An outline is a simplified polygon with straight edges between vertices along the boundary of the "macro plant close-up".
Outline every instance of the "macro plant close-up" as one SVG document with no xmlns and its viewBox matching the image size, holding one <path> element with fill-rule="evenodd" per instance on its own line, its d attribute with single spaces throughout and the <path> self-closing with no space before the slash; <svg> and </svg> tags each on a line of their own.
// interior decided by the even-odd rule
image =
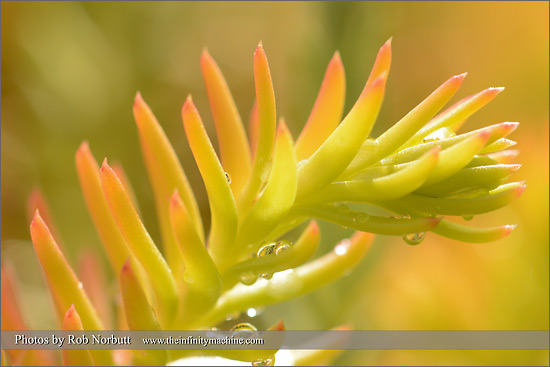
<svg viewBox="0 0 550 367">
<path fill-rule="evenodd" d="M 426 56 L 401 65 L 397 61 L 417 46 L 399 43 L 399 26 L 390 39 L 377 37 L 353 46 L 372 50 L 368 59 L 361 55 L 361 75 L 346 42 L 335 42 L 333 50 L 305 59 L 303 68 L 322 70 L 309 88 L 299 88 L 299 73 L 284 75 L 276 36 L 264 30 L 252 32 L 256 41 L 232 39 L 229 54 L 244 52 L 226 63 L 218 55 L 228 54 L 219 40 L 209 44 L 209 36 L 195 40 L 187 34 L 183 49 L 127 47 L 150 61 L 128 69 L 100 39 L 131 39 L 109 16 L 129 10 L 150 22 L 181 12 L 191 19 L 205 18 L 195 34 L 221 31 L 222 12 L 212 16 L 214 4 L 163 3 L 153 10 L 152 4 L 42 4 L 49 36 L 44 38 L 30 24 L 38 19 L 35 7 L 2 3 L 2 107 L 2 167 L 2 330 L 229 330 L 234 332 L 264 330 L 545 330 L 543 311 L 548 308 L 546 245 L 547 196 L 548 168 L 537 161 L 547 153 L 547 137 L 527 139 L 520 132 L 528 122 L 516 122 L 517 111 L 501 119 L 498 99 L 486 106 L 504 90 L 496 73 L 489 78 L 500 86 L 458 91 L 471 77 L 463 70 L 437 70 L 437 82 L 416 89 L 423 77 L 402 83 L 392 75 L 392 63 L 397 65 L 397 77 L 435 68 L 441 59 Z M 109 350 L 92 348 L 75 350 L 2 350 L 2 365 L 140 365 L 246 363 L 254 365 L 406 364 L 491 364 L 506 358 L 513 363 L 535 365 L 547 363 L 547 355 L 534 351 L 495 352 L 494 356 L 478 352 L 425 358 L 410 351 L 274 350 L 231 349 L 225 350 Z M 311 11 L 326 6 L 350 17 L 354 10 L 384 11 L 386 4 L 312 4 L 261 4 L 262 9 L 303 9 L 296 22 L 312 22 Z M 150 67 L 161 58 L 182 61 L 187 71 L 174 67 L 175 73 Z M 159 32 L 146 33 L 128 17 L 126 27 L 132 35 L 161 40 Z M 248 4 L 227 3 L 228 17 L 247 17 Z M 133 73 L 163 75 L 159 83 L 130 82 Z M 19 110 L 26 104 L 28 121 L 38 121 L 33 134 L 27 133 Z M 392 88 L 411 96 L 412 107 L 400 108 Z M 523 301 L 507 308 L 501 302 L 523 295 Z M 517 245 L 530 247 L 522 266 Z M 74 26 L 86 45 L 64 32 Z M 166 44 L 188 28 L 173 28 Z M 21 54 L 18 68 L 5 49 Z M 484 112 L 482 123 L 470 128 L 469 122 Z M 548 106 L 543 104 L 540 120 L 547 124 Z M 537 158 L 523 160 L 523 149 Z M 446 53 L 438 58 L 454 59 L 455 54 Z M 471 53 L 472 62 L 484 55 Z M 524 213 L 519 205 L 527 197 Z"/>
</svg>

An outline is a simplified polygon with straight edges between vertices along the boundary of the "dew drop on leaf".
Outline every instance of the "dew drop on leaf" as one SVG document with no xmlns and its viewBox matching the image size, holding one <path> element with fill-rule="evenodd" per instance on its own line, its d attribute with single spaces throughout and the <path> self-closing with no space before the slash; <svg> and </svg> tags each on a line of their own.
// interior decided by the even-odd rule
<svg viewBox="0 0 550 367">
<path fill-rule="evenodd" d="M 255 283 L 257 279 L 257 275 L 251 272 L 249 272 L 241 274 L 240 278 L 240 282 L 245 285 L 251 285 Z"/>
<path fill-rule="evenodd" d="M 463 215 L 462 218 L 467 221 L 469 221 L 473 219 L 475 217 L 472 215 Z"/>
<path fill-rule="evenodd" d="M 268 255 L 274 254 L 276 249 L 277 243 L 275 242 L 270 242 L 268 243 L 263 245 L 258 251 L 256 256 L 259 257 L 267 256 Z"/>
<path fill-rule="evenodd" d="M 422 233 L 418 233 L 408 234 L 403 236 L 403 239 L 407 244 L 412 245 L 417 245 L 421 243 L 424 239 L 425 233 L 421 232 Z"/>
<path fill-rule="evenodd" d="M 239 323 L 230 329 L 233 333 L 232 332 L 231 336 L 237 338 L 242 338 L 244 339 L 253 337 L 258 334 L 257 333 L 257 328 L 251 324 L 249 323 Z"/>
<path fill-rule="evenodd" d="M 224 172 L 228 183 L 231 184 L 232 180 L 231 181 L 231 176 L 228 174 L 230 173 Z"/>
</svg>

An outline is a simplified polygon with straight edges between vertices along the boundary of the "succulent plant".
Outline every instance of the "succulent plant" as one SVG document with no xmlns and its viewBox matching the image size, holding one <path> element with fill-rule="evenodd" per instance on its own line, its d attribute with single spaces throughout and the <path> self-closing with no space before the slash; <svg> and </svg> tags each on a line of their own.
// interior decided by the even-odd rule
<svg viewBox="0 0 550 367">
<path fill-rule="evenodd" d="M 211 217 L 210 231 L 205 230 L 195 196 L 168 138 L 140 94 L 135 97 L 134 112 L 143 156 L 154 194 L 163 246 L 156 245 L 142 222 L 132 189 L 120 167 L 111 167 L 105 158 L 100 168 L 85 141 L 76 152 L 76 166 L 86 203 L 111 265 L 118 277 L 121 301 L 119 320 L 111 325 L 101 308 L 101 292 L 78 279 L 61 251 L 42 199 L 35 195 L 30 206 L 37 209 L 30 227 L 32 240 L 49 285 L 64 330 L 102 330 L 106 325 L 135 330 L 198 330 L 212 328 L 236 312 L 277 303 L 311 292 L 347 274 L 366 254 L 375 234 L 399 236 L 412 246 L 421 242 L 427 232 L 465 242 L 488 242 L 504 237 L 514 228 L 513 224 L 481 229 L 450 221 L 447 216 L 469 217 L 496 210 L 520 195 L 526 186 L 521 182 L 505 183 L 510 174 L 520 166 L 512 163 L 518 151 L 507 149 L 515 143 L 505 138 L 519 125 L 508 121 L 457 135 L 465 120 L 499 94 L 503 88 L 490 88 L 463 99 L 438 114 L 458 90 L 467 74 L 452 76 L 383 134 L 373 139 L 370 134 L 381 107 L 391 61 L 391 39 L 381 47 L 363 91 L 344 119 L 345 74 L 338 52 L 330 61 L 317 100 L 300 136 L 294 141 L 282 117 L 277 123 L 275 99 L 267 58 L 261 42 L 254 53 L 256 104 L 251 117 L 248 138 L 238 110 L 218 66 L 206 50 L 202 54 L 201 65 L 219 142 L 219 158 L 190 95 L 183 105 L 182 115 L 185 132 L 208 195 Z M 190 354 L 186 351 L 68 351 L 63 352 L 63 364 L 164 364 Z M 18 310 L 8 263 L 2 266 L 2 329 L 23 330 L 26 326 Z M 320 239 L 320 230 L 314 219 L 331 222 L 358 231 L 349 239 L 343 239 L 332 251 L 312 260 Z M 212 353 L 234 359 L 271 364 L 273 351 L 196 351 L 202 355 Z M 11 363 L 50 363 L 52 356 L 37 350 L 25 352 L 10 351 Z M 284 234 L 304 224 L 303 232 L 294 244 L 287 240 Z M 102 271 L 90 263 L 88 273 Z M 111 308 L 117 300 L 102 300 Z M 362 203 L 352 208 L 348 203 Z"/>
</svg>

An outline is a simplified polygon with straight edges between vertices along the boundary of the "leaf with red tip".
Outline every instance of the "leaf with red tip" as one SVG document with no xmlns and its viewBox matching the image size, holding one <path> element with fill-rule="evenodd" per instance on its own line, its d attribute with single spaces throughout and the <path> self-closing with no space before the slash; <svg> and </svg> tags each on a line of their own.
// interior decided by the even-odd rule
<svg viewBox="0 0 550 367">
<path fill-rule="evenodd" d="M 393 169 L 389 169 L 390 173 L 383 175 L 347 181 L 342 181 L 334 182 L 315 193 L 303 199 L 300 204 L 311 202 L 311 203 L 328 202 L 368 202 L 395 199 L 408 194 L 419 188 L 430 176 L 437 165 L 439 154 L 439 148 L 435 147 L 417 160 L 404 165 L 394 173 Z"/>
<path fill-rule="evenodd" d="M 318 259 L 289 271 L 274 274 L 270 281 L 258 281 L 250 287 L 240 284 L 228 291 L 222 296 L 214 309 L 202 320 L 198 321 L 199 324 L 215 324 L 222 320 L 228 315 L 253 307 L 263 307 L 270 304 L 277 303 L 305 294 L 332 282 L 341 277 L 355 267 L 368 251 L 375 235 L 368 233 L 357 232 L 351 239 L 346 239 L 335 246 L 334 250 Z"/>
<path fill-rule="evenodd" d="M 131 330 L 143 330 L 160 331 L 161 329 L 154 311 L 150 305 L 146 295 L 135 274 L 129 261 L 127 261 L 123 266 L 120 273 L 119 282 L 124 307 L 124 311 L 128 325 Z M 141 352 L 136 351 L 140 364 L 153 365 L 165 365 L 167 361 L 167 354 L 166 350 L 149 350 Z"/>
<path fill-rule="evenodd" d="M 231 176 L 231 187 L 235 196 L 237 197 L 245 185 L 250 174 L 251 166 L 251 159 L 243 124 L 230 91 L 224 78 L 218 66 L 207 51 L 204 49 L 201 59 L 201 67 L 216 128 L 220 150 L 221 159 L 224 170 Z"/>
<path fill-rule="evenodd" d="M 215 264 L 202 241 L 193 227 L 186 209 L 177 191 L 172 196 L 170 208 L 170 214 L 173 231 L 176 239 L 186 267 L 186 271 L 184 277 L 188 284 L 188 292 L 181 308 L 185 310 L 183 317 L 187 318 L 192 317 L 196 317 L 196 313 L 205 312 L 214 305 L 220 295 L 222 286 L 220 276 Z"/>
<path fill-rule="evenodd" d="M 433 231 L 435 233 L 442 236 L 462 242 L 477 243 L 483 243 L 495 241 L 506 237 L 517 225 L 507 225 L 485 228 L 477 228 L 463 225 L 443 219 Z"/>
<path fill-rule="evenodd" d="M 433 170 L 427 180 L 425 181 L 424 186 L 431 185 L 441 181 L 455 174 L 467 165 L 475 155 L 477 153 L 484 147 L 490 137 L 489 133 L 484 131 L 450 147 L 440 152 L 439 158 Z"/>
<path fill-rule="evenodd" d="M 437 140 L 429 141 L 401 150 L 381 160 L 382 165 L 398 164 L 410 161 L 419 157 L 423 154 L 435 147 L 439 147 L 442 149 L 447 149 L 465 140 L 484 133 L 489 135 L 487 142 L 485 143 L 487 147 L 496 141 L 506 136 L 515 130 L 519 124 L 516 122 L 503 122 L 458 135 Z M 482 151 L 487 148 L 483 148 Z"/>
<path fill-rule="evenodd" d="M 467 191 L 461 195 L 436 198 L 413 194 L 408 195 L 394 202 L 388 202 L 389 205 L 396 205 L 408 211 L 420 212 L 427 214 L 450 215 L 464 216 L 471 215 L 480 214 L 493 211 L 507 205 L 522 194 L 526 187 L 522 181 L 502 185 L 495 189 L 488 192 L 479 194 L 478 190 L 472 193 L 472 197 L 467 197 Z"/>
<path fill-rule="evenodd" d="M 514 149 L 506 149 L 508 150 L 504 150 L 487 154 L 487 157 L 496 161 L 501 164 L 512 164 L 518 156 L 519 155 L 519 151 Z"/>
<path fill-rule="evenodd" d="M 295 244 L 286 250 L 272 256 L 254 257 L 234 265 L 225 271 L 222 275 L 224 289 L 228 289 L 234 286 L 239 280 L 242 274 L 257 276 L 266 273 L 274 273 L 295 267 L 303 264 L 314 254 L 318 247 L 320 238 L 319 227 L 315 221 L 312 221 L 303 232 Z"/>
<path fill-rule="evenodd" d="M 225 173 L 218 159 L 214 149 L 209 139 L 199 114 L 190 97 L 189 96 L 182 109 L 182 116 L 187 138 L 204 182 L 208 195 L 210 205 L 212 222 L 209 240 L 209 251 L 217 265 L 223 267 L 229 262 L 232 255 L 232 247 L 236 236 L 237 218 L 236 204 Z"/>
<path fill-rule="evenodd" d="M 126 191 L 116 174 L 104 159 L 100 172 L 101 185 L 111 212 L 119 228 L 129 247 L 146 272 L 156 297 L 156 303 L 162 320 L 168 323 L 174 315 L 177 305 L 177 297 L 176 284 L 169 267 L 150 236 L 134 208 Z"/>
<path fill-rule="evenodd" d="M 298 161 L 307 158 L 315 152 L 340 123 L 345 101 L 345 76 L 340 54 L 336 51 L 328 66 L 318 95 L 313 108 L 307 121 L 305 126 L 296 142 L 296 154 Z"/>
<path fill-rule="evenodd" d="M 361 149 L 344 173 L 344 177 L 350 177 L 355 173 L 388 155 L 392 153 L 409 139 L 447 103 L 460 87 L 467 73 L 452 76 L 405 116 L 375 140 L 376 146 L 372 148 L 372 142 L 368 141 L 364 143 Z"/>
<path fill-rule="evenodd" d="M 79 281 L 57 245 L 51 233 L 40 215 L 37 210 L 30 227 L 31 236 L 35 251 L 42 266 L 58 308 L 58 312 L 61 317 L 69 307 L 73 304 L 80 310 L 80 316 L 85 329 L 88 330 L 102 330 L 103 326 L 96 311 Z M 106 350 L 98 350 L 94 352 L 94 360 L 99 364 L 112 364 L 110 352 Z"/>
<path fill-rule="evenodd" d="M 89 350 L 85 349 L 62 349 L 62 357 L 64 366 L 93 366 L 94 364 L 92 357 Z M 83 326 L 80 317 L 76 310 L 74 305 L 71 305 L 65 315 L 63 322 L 62 329 L 65 331 L 83 331 Z"/>
<path fill-rule="evenodd" d="M 269 232 L 282 218 L 292 206 L 296 195 L 297 185 L 296 159 L 291 135 L 283 119 L 281 119 L 278 129 L 272 169 L 265 188 L 243 221 L 240 227 L 237 242 L 240 251 L 249 249 L 254 246 L 259 247 L 259 244 Z"/>
<path fill-rule="evenodd" d="M 310 193 L 328 184 L 338 177 L 345 169 L 355 156 L 368 135 L 377 117 L 383 99 L 386 77 L 382 76 L 366 86 L 358 100 L 343 121 L 314 154 L 301 165 L 298 170 L 298 190 L 297 197 Z"/>
<path fill-rule="evenodd" d="M 76 166 L 81 187 L 88 210 L 91 216 L 113 270 L 117 273 L 128 257 L 132 257 L 135 264 L 137 264 L 126 243 L 110 211 L 102 189 L 99 172 L 99 167 L 90 150 L 87 142 L 83 142 L 76 153 Z M 144 280 L 143 270 L 140 265 L 140 271 L 141 279 Z"/>
<path fill-rule="evenodd" d="M 472 115 L 496 97 L 505 88 L 488 88 L 471 97 L 467 98 L 464 102 L 459 104 L 455 107 L 437 116 L 424 127 L 417 132 L 403 147 L 409 147 L 421 143 L 423 138 L 434 131 L 444 127 L 449 127 L 456 131 L 467 118 Z"/>
<path fill-rule="evenodd" d="M 162 201 L 157 203 L 157 212 L 166 212 L 162 218 L 168 223 L 166 232 L 169 232 L 168 201 L 174 189 L 178 189 L 188 209 L 199 234 L 203 237 L 203 229 L 201 216 L 195 198 L 183 169 L 175 153 L 173 148 L 160 125 L 149 107 L 138 92 L 135 101 L 133 111 L 140 135 L 142 146 L 146 146 L 152 159 L 145 159 L 147 166 L 150 182 L 159 181 L 163 184 L 152 185 L 156 189 L 155 198 L 164 198 L 166 205 L 162 206 Z"/>
<path fill-rule="evenodd" d="M 247 210 L 253 202 L 258 192 L 266 181 L 267 181 L 271 166 L 275 140 L 276 120 L 276 116 L 275 97 L 267 58 L 261 42 L 254 53 L 254 72 L 257 107 L 258 111 L 258 137 L 251 174 L 246 186 L 239 200 L 239 213 Z"/>
<path fill-rule="evenodd" d="M 62 240 L 60 233 L 51 213 L 50 207 L 44 195 L 40 189 L 36 188 L 32 190 L 27 199 L 27 217 L 30 222 L 38 209 L 44 221 L 47 225 L 61 250 L 65 253 L 67 253 L 66 248 Z"/>
<path fill-rule="evenodd" d="M 481 150 L 480 153 L 484 154 L 491 153 L 507 149 L 518 144 L 514 141 L 506 138 L 502 138 L 497 140 L 491 144 L 488 145 Z"/>
<path fill-rule="evenodd" d="M 511 173 L 519 169 L 520 165 L 513 165 L 497 164 L 495 165 L 480 166 L 464 168 L 459 171 L 455 174 L 442 181 L 435 184 L 420 188 L 415 193 L 427 196 L 436 197 L 445 196 L 468 189 L 479 188 L 484 188 L 490 190 L 500 186 Z"/>
<path fill-rule="evenodd" d="M 392 38 L 390 37 L 380 49 L 377 55 L 376 59 L 366 84 L 365 88 L 374 82 L 377 78 L 382 77 L 387 78 L 390 69 L 392 56 L 392 50 L 391 46 Z"/>
</svg>

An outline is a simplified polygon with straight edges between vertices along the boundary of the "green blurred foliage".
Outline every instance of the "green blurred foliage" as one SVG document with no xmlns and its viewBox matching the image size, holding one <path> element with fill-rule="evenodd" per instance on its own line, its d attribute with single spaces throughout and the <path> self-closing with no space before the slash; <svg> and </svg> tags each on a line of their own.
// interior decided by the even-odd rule
<svg viewBox="0 0 550 367">
<path fill-rule="evenodd" d="M 346 70 L 348 110 L 364 85 L 378 48 L 393 35 L 393 61 L 385 102 L 373 134 L 380 134 L 449 77 L 468 70 L 469 75 L 455 100 L 490 86 L 505 86 L 508 90 L 469 120 L 466 130 L 504 121 L 520 121 L 520 129 L 510 137 L 517 141 L 523 168 L 513 176 L 515 180 L 527 179 L 528 190 L 514 205 L 474 219 L 475 225 L 520 224 L 507 239 L 484 245 L 461 244 L 431 235 L 419 246 L 408 247 L 398 238 L 379 237 L 364 262 L 348 277 L 316 293 L 269 309 L 256 322 L 261 328 L 282 316 L 289 329 L 327 329 L 342 323 L 365 329 L 548 329 L 548 43 L 548 2 L 17 2 L 1 2 L 1 222 L 2 257 L 26 267 L 18 272 L 28 304 L 40 299 L 37 276 L 30 270 L 39 267 L 32 256 L 25 199 L 32 188 L 40 186 L 50 204 L 56 221 L 73 261 L 82 247 L 98 247 L 99 241 L 85 208 L 74 166 L 74 154 L 81 141 L 88 140 L 98 162 L 105 158 L 122 163 L 136 191 L 145 222 L 155 239 L 159 238 L 153 200 L 142 161 L 132 111 L 133 97 L 139 89 L 164 127 L 179 156 L 198 197 L 204 218 L 209 217 L 206 195 L 183 132 L 180 109 L 188 93 L 192 93 L 212 138 L 216 140 L 198 62 L 202 48 L 207 47 L 225 74 L 245 122 L 254 101 L 252 57 L 257 41 L 262 40 L 269 58 L 279 115 L 284 117 L 296 137 L 307 119 L 329 59 L 339 49 Z M 368 351 L 345 353 L 340 361 L 346 364 L 548 364 L 548 354 L 535 351 Z M 350 231 L 324 224 L 320 252 L 326 251 Z M 44 313 L 34 314 L 34 326 L 49 326 Z"/>
</svg>

